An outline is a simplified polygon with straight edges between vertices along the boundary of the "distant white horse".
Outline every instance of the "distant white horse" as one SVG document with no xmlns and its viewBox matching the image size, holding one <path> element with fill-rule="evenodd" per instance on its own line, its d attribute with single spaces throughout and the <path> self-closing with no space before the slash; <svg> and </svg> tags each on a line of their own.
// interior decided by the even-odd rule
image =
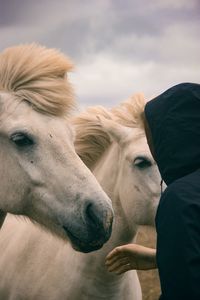
<svg viewBox="0 0 200 300">
<path fill-rule="evenodd" d="M 100 107 L 92 108 L 78 116 L 74 121 L 77 133 L 76 146 L 77 151 L 82 159 L 91 169 L 106 192 L 111 198 L 115 213 L 115 219 L 113 231 L 111 238 L 101 250 L 86 255 L 73 251 L 69 244 L 64 244 L 30 224 L 19 222 L 9 218 L 0 235 L 0 298 L 4 299 L 39 300 L 56 300 L 60 299 L 71 300 L 142 300 L 141 290 L 136 271 L 131 271 L 119 276 L 108 273 L 105 267 L 105 257 L 111 249 L 120 245 L 132 242 L 136 235 L 138 224 L 145 224 L 153 225 L 160 192 L 160 176 L 147 144 L 140 116 L 144 108 L 144 101 L 142 96 L 135 96 L 110 112 Z M 13 225 L 17 229 L 17 233 L 12 231 Z"/>
<path fill-rule="evenodd" d="M 1 225 L 7 212 L 24 215 L 39 223 L 57 235 L 65 239 L 68 235 L 76 249 L 86 252 L 100 248 L 110 235 L 112 219 L 111 202 L 94 177 L 75 152 L 73 144 L 74 134 L 69 123 L 69 111 L 75 105 L 72 89 L 65 75 L 72 67 L 71 62 L 63 55 L 55 50 L 32 44 L 9 48 L 0 54 L 0 211 Z M 14 232 L 17 229 L 13 227 Z"/>
</svg>

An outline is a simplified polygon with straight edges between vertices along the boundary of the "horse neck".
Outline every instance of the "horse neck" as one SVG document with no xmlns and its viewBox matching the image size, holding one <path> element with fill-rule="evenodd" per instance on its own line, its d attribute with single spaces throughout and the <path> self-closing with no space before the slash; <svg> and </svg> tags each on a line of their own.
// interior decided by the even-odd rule
<svg viewBox="0 0 200 300">
<path fill-rule="evenodd" d="M 112 201 L 112 205 L 114 210 L 115 215 L 115 219 L 112 232 L 112 235 L 110 239 L 106 244 L 101 251 L 101 253 L 108 254 L 105 252 L 111 250 L 115 247 L 119 245 L 131 242 L 136 235 L 137 227 L 136 225 L 131 228 L 126 220 L 127 218 L 125 214 L 121 204 L 121 200 L 119 197 L 118 188 L 120 184 L 118 181 L 118 175 L 121 167 L 120 160 L 120 155 L 121 155 L 119 146 L 117 143 L 113 143 L 99 160 L 92 171 L 95 176 L 103 189 L 105 191 Z"/>
<path fill-rule="evenodd" d="M 70 260 L 67 264 L 67 270 L 73 270 L 67 273 L 68 286 L 68 290 L 67 295 L 69 299 L 80 300 L 78 299 L 87 300 L 91 299 L 100 300 L 119 300 L 123 299 L 130 300 L 141 300 L 141 298 L 134 296 L 140 294 L 140 285 L 138 279 L 137 274 L 135 270 L 118 276 L 110 273 L 106 270 L 105 263 L 105 253 L 104 255 L 104 259 L 102 260 L 103 249 L 93 253 L 87 254 L 75 253 L 74 261 Z M 77 290 L 77 286 L 79 287 Z"/>
<path fill-rule="evenodd" d="M 136 229 L 132 228 L 132 232 L 129 234 L 129 229 L 124 217 L 119 197 L 117 195 L 116 185 L 120 158 L 120 150 L 117 144 L 113 143 L 92 170 L 95 176 L 104 190 L 111 199 L 115 213 L 115 221 L 113 227 L 112 235 L 109 241 L 104 246 L 102 249 L 86 255 L 79 253 L 75 253 L 74 260 L 78 268 L 78 272 L 82 282 L 84 281 L 84 286 L 88 285 L 97 287 L 94 293 L 95 299 L 103 299 L 102 291 L 105 291 L 105 300 L 108 294 L 114 295 L 111 299 L 121 299 L 120 294 L 126 285 L 129 289 L 127 282 L 130 278 L 130 274 L 118 276 L 108 273 L 105 266 L 105 257 L 114 247 L 131 242 L 136 233 Z M 134 270 L 131 275 L 132 281 L 132 287 L 135 283 L 135 289 L 139 285 L 136 273 Z M 99 290 L 99 298 L 97 295 Z M 120 297 L 117 297 L 117 292 Z"/>
<path fill-rule="evenodd" d="M 99 160 L 96 162 L 94 166 L 91 170 L 93 174 L 97 179 L 103 189 L 111 199 L 113 198 L 116 184 L 119 166 L 119 162 L 120 152 L 119 146 L 115 143 L 113 142 L 108 148 Z"/>
</svg>

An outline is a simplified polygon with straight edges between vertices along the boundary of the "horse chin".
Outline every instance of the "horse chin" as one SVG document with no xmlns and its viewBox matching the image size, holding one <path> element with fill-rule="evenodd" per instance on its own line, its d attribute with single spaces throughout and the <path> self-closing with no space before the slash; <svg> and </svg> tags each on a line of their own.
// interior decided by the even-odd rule
<svg viewBox="0 0 200 300">
<path fill-rule="evenodd" d="M 76 245 L 72 243 L 72 246 L 74 250 L 80 252 L 84 253 L 88 253 L 91 252 L 96 251 L 102 248 L 103 244 L 101 245 L 91 246 L 87 244 L 88 245 L 81 245 L 81 246 L 76 244 Z"/>
<path fill-rule="evenodd" d="M 69 239 L 70 239 L 73 249 L 79 252 L 87 253 L 98 250 L 103 247 L 103 243 L 97 242 L 89 242 L 87 243 L 82 241 L 71 233 L 65 226 L 64 229 L 67 234 Z"/>
</svg>

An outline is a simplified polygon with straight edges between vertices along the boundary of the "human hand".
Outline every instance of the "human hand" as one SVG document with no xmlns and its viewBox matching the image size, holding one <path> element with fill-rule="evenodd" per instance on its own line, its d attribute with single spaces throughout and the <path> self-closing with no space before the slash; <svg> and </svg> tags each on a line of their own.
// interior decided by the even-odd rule
<svg viewBox="0 0 200 300">
<path fill-rule="evenodd" d="M 112 272 L 118 275 L 133 269 L 138 270 L 146 270 L 153 269 L 157 268 L 156 259 L 156 250 L 154 249 L 135 244 L 128 244 L 126 245 L 120 246 L 115 248 L 107 255 L 105 264 L 109 272 Z"/>
</svg>

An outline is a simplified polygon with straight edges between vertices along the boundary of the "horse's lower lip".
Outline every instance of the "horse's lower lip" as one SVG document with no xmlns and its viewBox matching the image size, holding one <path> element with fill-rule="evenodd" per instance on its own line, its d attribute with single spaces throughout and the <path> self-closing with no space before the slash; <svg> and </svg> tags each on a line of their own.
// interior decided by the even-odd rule
<svg viewBox="0 0 200 300">
<path fill-rule="evenodd" d="M 67 234 L 72 243 L 72 245 L 75 250 L 80 251 L 86 253 L 98 250 L 103 246 L 102 242 L 101 244 L 97 242 L 89 243 L 84 242 L 82 241 L 68 230 L 64 225 L 63 228 Z"/>
</svg>

